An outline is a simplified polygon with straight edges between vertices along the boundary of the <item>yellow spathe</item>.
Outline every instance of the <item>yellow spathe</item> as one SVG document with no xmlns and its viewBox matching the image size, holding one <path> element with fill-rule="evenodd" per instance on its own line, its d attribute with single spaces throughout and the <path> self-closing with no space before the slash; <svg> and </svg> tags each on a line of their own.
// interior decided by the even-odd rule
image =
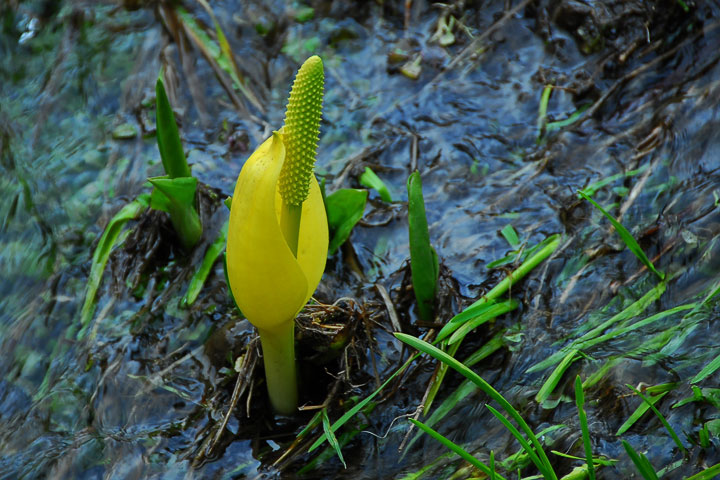
<svg viewBox="0 0 720 480">
<path fill-rule="evenodd" d="M 306 303 L 318 285 L 324 270 L 328 245 L 328 229 L 325 209 L 318 183 L 315 176 L 311 175 L 309 197 L 303 202 L 296 260 L 285 240 L 279 223 L 282 200 L 278 191 L 278 179 L 285 157 L 285 149 L 280 132 L 275 132 L 250 156 L 239 175 L 232 200 L 227 243 L 227 268 L 230 286 L 234 297 L 240 309 L 250 322 L 260 329 L 269 331 L 281 329 L 284 323 L 291 322 Z"/>
</svg>

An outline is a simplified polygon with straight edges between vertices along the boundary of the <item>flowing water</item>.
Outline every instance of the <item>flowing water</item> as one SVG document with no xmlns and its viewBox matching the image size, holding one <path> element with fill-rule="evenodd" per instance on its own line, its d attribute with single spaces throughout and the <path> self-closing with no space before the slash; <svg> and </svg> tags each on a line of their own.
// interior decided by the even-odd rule
<svg viewBox="0 0 720 480">
<path fill-rule="evenodd" d="M 594 454 L 620 461 L 599 471 L 600 478 L 627 478 L 636 471 L 619 442 L 622 437 L 646 455 L 656 470 L 678 463 L 664 478 L 681 478 L 720 462 L 718 371 L 694 383 L 690 380 L 720 353 L 717 300 L 702 302 L 718 282 L 720 175 L 720 7 L 712 2 L 678 2 L 471 1 L 437 4 L 426 2 L 213 2 L 212 17 L 202 3 L 43 1 L 7 1 L 0 8 L 0 392 L 0 478 L 403 478 L 433 463 L 422 478 L 467 478 L 472 473 L 436 441 L 424 436 L 398 453 L 436 365 L 424 359 L 339 432 L 347 468 L 332 454 L 319 462 L 302 448 L 280 458 L 315 412 L 308 410 L 291 419 L 273 417 L 267 406 L 260 368 L 215 443 L 235 385 L 234 358 L 254 348 L 252 327 L 239 316 L 227 294 L 221 261 L 215 265 L 196 302 L 187 309 L 180 304 L 191 277 L 228 215 L 218 200 L 231 194 L 241 165 L 259 143 L 282 125 L 285 101 L 296 68 L 308 55 L 320 54 L 326 67 L 325 98 L 317 167 L 329 193 L 339 188 L 362 188 L 358 178 L 368 166 L 384 180 L 396 202 L 388 205 L 372 190 L 362 219 L 343 248 L 329 259 L 316 299 L 338 307 L 311 310 L 331 324 L 348 327 L 350 346 L 340 357 L 316 347 L 310 327 L 298 333 L 305 404 L 322 404 L 332 389 L 327 411 L 333 421 L 397 369 L 408 355 L 392 334 L 389 310 L 395 310 L 401 330 L 419 336 L 445 322 L 504 278 L 514 265 L 490 269 L 485 266 L 514 250 L 499 232 L 511 224 L 526 249 L 555 233 L 563 235 L 559 249 L 509 292 L 521 307 L 468 335 L 456 357 L 464 359 L 496 335 L 502 346 L 473 367 L 523 414 L 534 430 L 565 424 L 543 438 L 549 449 L 583 457 L 573 386 L 575 375 L 589 381 L 585 393 Z M 78 331 L 93 251 L 111 216 L 148 188 L 146 177 L 162 174 L 154 133 L 154 83 L 162 66 L 193 172 L 203 184 L 205 237 L 192 253 L 182 251 L 162 214 L 143 212 L 110 259 L 87 330 Z M 582 187 L 629 229 L 655 265 L 668 275 L 667 288 L 645 306 L 639 318 L 689 305 L 653 323 L 586 348 L 542 402 L 535 397 L 553 369 L 527 370 L 650 292 L 659 282 L 626 247 L 600 212 L 576 194 Z M 421 173 L 431 239 L 442 264 L 435 325 L 418 320 L 409 286 L 406 179 L 415 168 Z M 485 407 L 487 396 L 470 389 L 434 428 L 487 463 L 491 449 L 500 462 L 521 448 Z M 650 386 L 673 383 L 657 405 L 689 450 L 682 454 L 651 412 L 620 436 L 615 433 L 642 402 L 624 385 Z M 232 87 L 231 75 L 215 59 L 213 17 L 224 31 L 250 95 Z M 449 373 L 434 405 L 439 405 L 462 381 Z M 551 455 L 557 471 L 563 475 L 584 462 Z M 553 85 L 545 120 L 539 116 L 542 91 Z M 698 439 L 704 425 L 710 432 L 707 444 Z"/>
</svg>

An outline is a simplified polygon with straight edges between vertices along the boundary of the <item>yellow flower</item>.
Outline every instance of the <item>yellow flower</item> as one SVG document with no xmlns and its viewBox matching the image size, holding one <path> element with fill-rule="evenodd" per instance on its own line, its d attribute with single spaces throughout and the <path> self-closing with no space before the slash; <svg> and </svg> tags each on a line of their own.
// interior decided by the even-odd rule
<svg viewBox="0 0 720 480">
<path fill-rule="evenodd" d="M 307 302 L 317 286 L 323 273 L 327 256 L 328 240 L 328 230 L 325 209 L 317 180 L 311 175 L 309 196 L 303 203 L 297 258 L 292 254 L 281 232 L 279 221 L 282 201 L 278 191 L 278 179 L 285 157 L 285 149 L 279 133 L 275 133 L 253 153 L 244 166 L 237 181 L 232 202 L 228 234 L 227 255 L 228 274 L 233 295 L 240 309 L 255 326 L 262 329 L 271 329 L 277 325 L 293 319 Z"/>
<path fill-rule="evenodd" d="M 232 200 L 227 242 L 227 269 L 231 289 L 238 306 L 250 322 L 258 328 L 261 336 L 269 393 L 275 409 L 281 413 L 292 413 L 295 409 L 296 397 L 293 337 L 295 316 L 307 302 L 318 285 L 324 270 L 328 245 L 328 229 L 325 209 L 318 183 L 314 175 L 310 176 L 309 196 L 303 201 L 296 259 L 286 241 L 279 224 L 282 202 L 277 181 L 285 159 L 285 148 L 281 133 L 276 132 L 250 156 L 239 175 Z M 290 353 L 282 353 L 290 347 Z"/>
</svg>

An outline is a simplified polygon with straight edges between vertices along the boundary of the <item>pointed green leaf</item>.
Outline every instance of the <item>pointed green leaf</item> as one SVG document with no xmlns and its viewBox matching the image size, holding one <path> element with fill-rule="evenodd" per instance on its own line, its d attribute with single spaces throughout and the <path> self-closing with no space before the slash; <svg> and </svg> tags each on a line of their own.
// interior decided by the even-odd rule
<svg viewBox="0 0 720 480">
<path fill-rule="evenodd" d="M 438 264 L 437 255 L 433 253 L 433 248 L 430 243 L 429 233 L 422 189 L 422 184 L 419 172 L 415 171 L 410 176 L 407 183 L 408 195 L 408 217 L 409 239 L 411 272 L 413 288 L 416 298 L 420 317 L 425 321 L 432 321 L 438 276 Z"/>
<path fill-rule="evenodd" d="M 383 201 L 390 203 L 392 203 L 392 198 L 390 193 L 387 187 L 383 181 L 375 174 L 375 172 L 368 167 L 366 167 L 364 173 L 361 175 L 359 180 L 361 185 L 366 186 L 364 187 L 375 189 L 378 193 Z"/>
<path fill-rule="evenodd" d="M 368 193 L 365 189 L 341 189 L 326 197 L 326 206 L 328 218 L 328 224 L 332 234 L 328 251 L 328 255 L 333 255 L 337 250 L 349 237 L 353 228 L 362 217 L 364 212 Z"/>
<path fill-rule="evenodd" d="M 182 177 L 190 177 L 191 173 L 184 152 L 178 129 L 173 112 L 166 94 L 161 75 L 159 76 L 156 83 L 156 120 L 157 140 L 163 166 L 167 175 L 171 178 Z"/>
</svg>

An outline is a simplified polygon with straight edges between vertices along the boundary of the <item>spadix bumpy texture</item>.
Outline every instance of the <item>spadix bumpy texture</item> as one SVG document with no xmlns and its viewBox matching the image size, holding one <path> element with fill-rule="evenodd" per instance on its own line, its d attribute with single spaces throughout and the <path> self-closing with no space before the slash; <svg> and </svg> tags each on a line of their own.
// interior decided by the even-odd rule
<svg viewBox="0 0 720 480">
<path fill-rule="evenodd" d="M 298 72 L 292 87 L 287 107 L 283 135 L 287 158 L 280 175 L 280 193 L 284 201 L 290 205 L 301 205 L 308 195 L 316 155 L 319 132 L 323 94 L 324 73 L 321 59 L 317 56 L 312 56 L 306 60 Z"/>
<path fill-rule="evenodd" d="M 280 133 L 274 133 L 250 157 L 242 169 L 235 187 L 231 209 L 227 243 L 227 267 L 230 286 L 238 306 L 251 323 L 260 329 L 269 330 L 277 329 L 292 321 L 309 299 L 317 286 L 324 271 L 328 245 L 328 229 L 325 209 L 317 179 L 311 174 L 308 180 L 308 197 L 303 203 L 296 259 L 286 243 L 279 222 L 282 200 L 279 193 L 278 180 L 287 153 Z"/>
</svg>

